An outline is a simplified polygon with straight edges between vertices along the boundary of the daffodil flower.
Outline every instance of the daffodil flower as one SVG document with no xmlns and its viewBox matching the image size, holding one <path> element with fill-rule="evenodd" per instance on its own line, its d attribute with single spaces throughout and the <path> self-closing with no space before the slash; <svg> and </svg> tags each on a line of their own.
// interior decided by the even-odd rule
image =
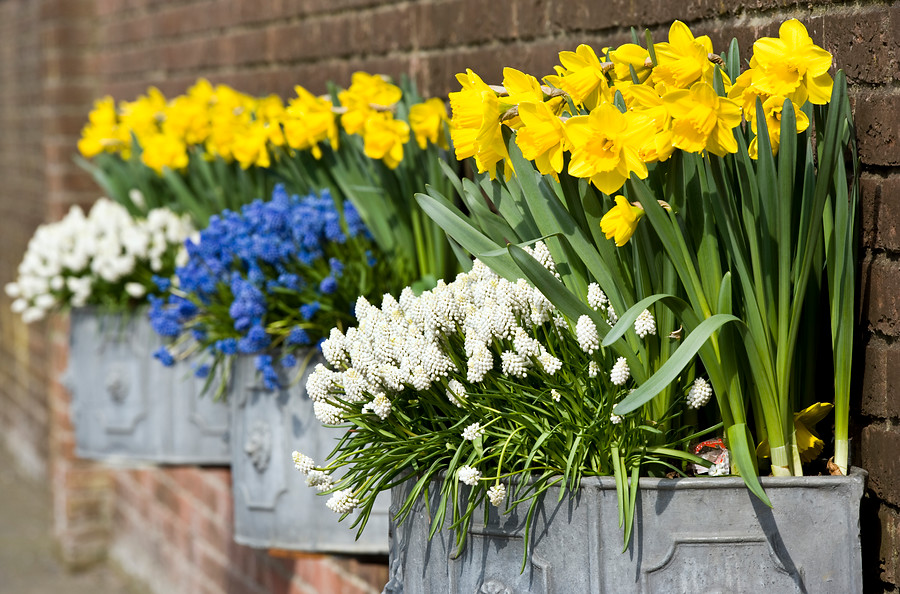
<svg viewBox="0 0 900 594">
<path fill-rule="evenodd" d="M 575 104 L 584 106 L 589 110 L 593 109 L 604 101 L 608 102 L 612 101 L 607 80 L 605 76 L 605 68 L 592 48 L 584 43 L 577 47 L 576 52 L 564 51 L 559 53 L 561 67 L 557 67 L 558 74 L 544 77 L 548 83 L 566 92 L 572 99 Z"/>
<path fill-rule="evenodd" d="M 303 87 L 298 85 L 294 88 L 298 96 L 290 101 L 285 111 L 284 119 L 282 123 L 286 142 L 291 148 L 298 150 L 310 150 L 316 159 L 321 158 L 321 150 L 318 144 L 326 140 L 330 141 L 333 148 L 337 149 L 339 141 L 338 131 L 332 102 L 324 98 L 316 97 Z"/>
<path fill-rule="evenodd" d="M 447 111 L 443 101 L 438 98 L 431 98 L 423 102 L 413 105 L 409 111 L 409 124 L 419 147 L 424 150 L 429 142 L 445 149 L 449 146 L 445 137 L 444 124 L 448 119 Z"/>
<path fill-rule="evenodd" d="M 796 444 L 800 454 L 801 462 L 810 462 L 816 459 L 821 453 L 824 447 L 824 441 L 814 433 L 815 425 L 827 416 L 834 407 L 829 403 L 816 403 L 794 414 L 794 423 Z M 764 458 L 768 458 L 770 454 L 768 441 L 764 440 L 757 448 L 757 455 Z"/>
<path fill-rule="evenodd" d="M 640 158 L 638 150 L 646 137 L 654 135 L 654 127 L 651 119 L 633 112 L 621 113 L 613 104 L 603 103 L 586 116 L 576 116 L 566 120 L 565 129 L 572 146 L 568 172 L 575 177 L 587 178 L 604 193 L 611 194 L 621 188 L 632 173 L 643 180 L 648 174 L 647 166 Z"/>
<path fill-rule="evenodd" d="M 141 140 L 142 150 L 141 159 L 143 163 L 161 175 L 166 167 L 173 170 L 179 170 L 185 168 L 188 164 L 188 155 L 184 142 L 175 136 L 159 133 L 146 136 Z"/>
<path fill-rule="evenodd" d="M 773 154 L 777 154 L 780 145 L 781 123 L 781 115 L 785 101 L 791 101 L 779 96 L 772 96 L 763 103 L 763 110 L 765 114 L 767 128 Z M 809 125 L 809 120 L 804 112 L 795 108 L 796 130 L 798 134 L 806 130 Z M 758 159 L 758 138 L 754 136 L 748 148 L 749 156 L 754 159 Z M 758 132 L 757 131 L 756 117 L 751 122 L 751 126 L 754 133 Z"/>
<path fill-rule="evenodd" d="M 778 38 L 761 38 L 754 43 L 751 68 L 759 68 L 762 72 L 754 79 L 754 83 L 762 92 L 772 95 L 787 96 L 795 92 L 801 86 L 805 88 L 810 102 L 821 105 L 829 101 L 833 84 L 833 80 L 828 73 L 832 63 L 832 55 L 822 48 L 815 45 L 803 24 L 794 18 L 781 24 Z"/>
<path fill-rule="evenodd" d="M 406 122 L 394 119 L 390 113 L 381 113 L 372 116 L 367 120 L 363 134 L 364 140 L 364 152 L 369 158 L 382 160 L 391 169 L 395 169 L 403 159 L 403 148 L 410 136 L 410 129 Z"/>
<path fill-rule="evenodd" d="M 551 106 L 543 102 L 535 103 L 521 103 L 518 107 L 519 116 L 523 124 L 516 133 L 516 142 L 525 158 L 534 161 L 539 171 L 543 174 L 557 174 L 562 171 L 564 151 L 568 143 L 565 128 L 560 118 Z"/>
<path fill-rule="evenodd" d="M 616 196 L 615 201 L 616 205 L 603 216 L 600 222 L 601 228 L 607 239 L 614 239 L 616 246 L 621 247 L 626 244 L 634 233 L 640 220 L 644 216 L 644 211 L 640 206 L 631 204 L 622 196 Z"/>
<path fill-rule="evenodd" d="M 544 94 L 539 82 L 535 77 L 512 68 L 507 67 L 502 70 L 504 75 L 503 84 L 506 94 L 499 97 L 501 111 L 505 112 L 509 109 L 525 102 L 534 103 L 543 102 Z M 511 129 L 518 129 L 522 124 L 521 118 L 517 116 L 503 122 Z"/>
<path fill-rule="evenodd" d="M 712 83 L 713 64 L 709 61 L 709 55 L 713 50 L 712 44 L 708 36 L 695 37 L 687 26 L 683 22 L 675 20 L 670 27 L 668 41 L 653 45 L 658 62 L 652 73 L 653 79 L 663 83 L 669 88 L 687 89 L 697 81 L 705 80 Z"/>
<path fill-rule="evenodd" d="M 266 168 L 271 165 L 267 144 L 269 135 L 266 124 L 256 119 L 243 129 L 236 133 L 232 150 L 232 155 L 244 170 L 254 166 Z"/>
<path fill-rule="evenodd" d="M 451 135 L 458 161 L 474 156 L 479 172 L 488 172 L 493 179 L 496 174 L 496 163 L 509 158 L 502 135 L 500 119 L 502 112 L 497 94 L 471 69 L 467 69 L 466 73 L 457 74 L 457 79 L 462 87 L 461 91 L 449 93 L 452 113 L 451 124 Z"/>
<path fill-rule="evenodd" d="M 400 88 L 392 84 L 384 77 L 380 75 L 374 75 L 363 72 L 356 72 L 352 75 L 350 87 L 338 93 L 338 99 L 340 103 L 347 111 L 341 115 L 341 125 L 348 134 L 362 134 L 367 120 L 376 110 L 375 106 L 390 108 L 402 99 L 402 92 Z"/>
<path fill-rule="evenodd" d="M 731 131 L 741 122 L 741 108 L 737 103 L 729 99 L 718 96 L 712 86 L 704 82 L 697 82 L 688 90 L 678 90 L 667 93 L 662 99 L 673 118 L 673 145 L 687 152 L 698 153 L 706 150 L 719 156 L 737 152 L 737 143 Z"/>
</svg>

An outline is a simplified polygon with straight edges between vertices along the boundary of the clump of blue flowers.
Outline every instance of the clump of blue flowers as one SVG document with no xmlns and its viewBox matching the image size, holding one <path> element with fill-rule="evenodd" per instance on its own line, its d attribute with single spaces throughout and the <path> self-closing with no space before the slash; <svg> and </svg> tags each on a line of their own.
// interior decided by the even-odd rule
<svg viewBox="0 0 900 594">
<path fill-rule="evenodd" d="M 346 327 L 354 322 L 352 307 L 358 296 L 379 297 L 385 292 L 397 291 L 404 279 L 392 283 L 392 273 L 351 203 L 337 204 L 327 192 L 303 197 L 288 194 L 279 184 L 268 201 L 257 200 L 243 207 L 240 212 L 226 211 L 212 217 L 197 239 L 186 241 L 188 263 L 176 270 L 175 282 L 160 289 L 169 291 L 165 297 L 151 299 L 150 320 L 156 333 L 174 339 L 174 345 L 160 349 L 154 356 L 167 366 L 175 363 L 174 351 L 181 357 L 202 350 L 212 363 L 195 364 L 196 371 L 211 379 L 221 364 L 236 354 L 257 355 L 256 366 L 269 390 L 279 388 L 284 369 L 298 364 L 297 350 L 317 344 L 334 327 Z"/>
</svg>

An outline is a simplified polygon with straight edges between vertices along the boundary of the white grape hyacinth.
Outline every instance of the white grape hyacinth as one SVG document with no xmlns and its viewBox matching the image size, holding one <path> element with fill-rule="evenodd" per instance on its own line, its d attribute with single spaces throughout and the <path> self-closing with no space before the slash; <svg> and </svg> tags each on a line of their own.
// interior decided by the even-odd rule
<svg viewBox="0 0 900 594">
<path fill-rule="evenodd" d="M 95 202 L 87 216 L 79 206 L 73 206 L 60 221 L 39 226 L 30 240 L 23 259 L 18 268 L 18 280 L 5 286 L 6 293 L 15 300 L 13 309 L 27 322 L 40 320 L 53 310 L 62 306 L 83 307 L 91 301 L 97 283 L 123 283 L 122 290 L 130 297 L 140 299 L 151 288 L 133 276 L 142 269 L 147 277 L 162 270 L 164 256 L 175 253 L 175 261 L 183 261 L 187 256 L 183 244 L 193 231 L 187 216 L 179 216 L 167 209 L 153 209 L 145 219 L 136 219 L 122 206 L 103 197 Z"/>
<path fill-rule="evenodd" d="M 336 491 L 326 503 L 326 506 L 335 513 L 342 514 L 348 513 L 354 510 L 360 503 L 359 499 L 354 497 L 350 489 Z"/>
<path fill-rule="evenodd" d="M 464 465 L 457 470 L 457 478 L 466 485 L 472 486 L 476 485 L 482 476 L 481 472 L 475 468 L 469 465 Z"/>
<path fill-rule="evenodd" d="M 698 409 L 708 403 L 712 394 L 712 389 L 707 380 L 701 377 L 697 377 L 694 381 L 687 395 L 687 406 L 692 409 Z"/>
<path fill-rule="evenodd" d="M 612 384 L 620 386 L 624 385 L 628 380 L 630 376 L 630 371 L 625 357 L 619 357 L 613 367 L 610 373 L 610 380 Z"/>
<path fill-rule="evenodd" d="M 588 286 L 587 298 L 588 304 L 591 308 L 597 311 L 605 308 L 608 302 L 608 298 L 597 283 L 592 282 Z"/>
<path fill-rule="evenodd" d="M 502 503 L 506 496 L 506 487 L 503 483 L 492 486 L 488 490 L 487 495 L 490 502 L 494 507 L 499 507 Z"/>
<path fill-rule="evenodd" d="M 644 309 L 635 321 L 634 326 L 635 331 L 640 338 L 644 338 L 649 335 L 656 335 L 655 319 L 649 310 Z"/>
<path fill-rule="evenodd" d="M 480 424 L 479 421 L 471 424 L 464 429 L 462 433 L 462 437 L 464 440 L 473 441 L 484 434 L 485 430 Z"/>
<path fill-rule="evenodd" d="M 297 451 L 292 451 L 292 459 L 296 469 L 304 474 L 308 474 L 315 467 L 315 463 L 313 459 Z"/>
<path fill-rule="evenodd" d="M 589 354 L 593 354 L 599 347 L 599 336 L 596 326 L 589 316 L 583 315 L 578 318 L 576 325 L 576 337 L 579 344 L 583 351 Z"/>
</svg>

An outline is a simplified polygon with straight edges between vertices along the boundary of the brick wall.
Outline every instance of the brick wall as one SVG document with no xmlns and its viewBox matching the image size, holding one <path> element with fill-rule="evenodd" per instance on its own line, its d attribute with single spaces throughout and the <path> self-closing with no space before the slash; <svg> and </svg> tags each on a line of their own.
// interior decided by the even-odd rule
<svg viewBox="0 0 900 594">
<path fill-rule="evenodd" d="M 94 97 L 109 93 L 120 99 L 132 98 L 152 83 L 168 94 L 181 92 L 200 75 L 251 92 L 290 95 L 295 83 L 320 93 L 329 79 L 344 85 L 356 69 L 412 76 L 426 94 L 445 94 L 454 88 L 453 74 L 469 66 L 490 81 L 500 80 L 502 66 L 513 66 L 538 75 L 551 72 L 558 51 L 585 42 L 597 47 L 629 39 L 629 26 L 650 27 L 660 40 L 674 17 L 687 21 L 696 34 L 709 33 L 718 49 L 736 35 L 747 57 L 753 38 L 775 34 L 780 20 L 799 17 L 849 76 L 864 169 L 861 262 L 862 301 L 855 410 L 855 459 L 870 471 L 869 495 L 865 501 L 863 535 L 867 590 L 896 592 L 900 586 L 900 396 L 900 128 L 900 4 L 886 1 L 754 0 L 747 2 L 636 0 L 496 0 L 490 3 L 473 0 L 0 0 L 0 283 L 10 281 L 28 238 L 39 221 L 56 218 L 70 203 L 90 201 L 95 190 L 71 165 L 75 138 Z M 187 468 L 106 471 L 72 458 L 67 394 L 52 378 L 65 362 L 65 322 L 25 329 L 9 312 L 7 299 L 0 296 L 0 430 L 22 463 L 40 475 L 52 464 L 58 532 L 75 548 L 99 556 L 108 550 L 127 567 L 149 579 L 161 592 L 175 582 L 188 592 L 331 592 L 376 590 L 384 578 L 383 563 L 330 557 L 278 558 L 231 543 L 227 470 Z"/>
</svg>

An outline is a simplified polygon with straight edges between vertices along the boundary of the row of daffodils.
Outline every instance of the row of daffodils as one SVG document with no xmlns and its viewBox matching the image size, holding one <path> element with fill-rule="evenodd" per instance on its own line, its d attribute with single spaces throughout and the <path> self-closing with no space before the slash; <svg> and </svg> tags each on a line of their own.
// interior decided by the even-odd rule
<svg viewBox="0 0 900 594">
<path fill-rule="evenodd" d="M 507 67 L 498 86 L 469 70 L 456 76 L 461 88 L 449 94 L 450 118 L 441 99 L 422 100 L 408 83 L 398 87 L 382 76 L 356 73 L 349 87 L 319 97 L 298 85 L 295 98 L 254 97 L 203 81 L 170 100 L 154 89 L 131 102 L 98 101 L 78 145 L 86 166 L 117 204 L 100 200 L 87 218 L 78 210 L 37 232 L 9 293 L 28 322 L 60 307 L 148 307 L 153 328 L 171 342 L 154 355 L 168 366 L 187 359 L 199 375 L 226 379 L 233 358 L 252 355 L 266 387 L 283 387 L 284 368 L 300 376 L 311 348 L 325 356 L 305 385 L 317 418 L 341 438 L 326 461 L 295 452 L 293 461 L 337 513 L 362 512 L 362 528 L 378 493 L 415 476 L 405 511 L 431 487 L 441 493 L 435 526 L 447 519 L 465 529 L 478 505 L 532 502 L 554 484 L 575 493 L 581 477 L 615 475 L 626 542 L 630 536 L 638 476 L 738 474 L 761 500 L 769 502 L 757 477 L 825 471 L 847 474 L 847 430 L 853 324 L 857 169 L 852 121 L 843 73 L 831 76 L 832 59 L 794 19 L 782 24 L 779 37 L 756 40 L 748 68 L 742 70 L 736 41 L 722 53 L 676 21 L 666 40 L 560 53 L 556 72 L 541 79 Z M 834 410 L 835 441 L 819 439 L 813 426 Z M 824 352 L 833 362 L 834 384 L 810 372 Z M 472 158 L 477 174 L 461 179 L 459 162 Z M 720 436 L 715 448 L 694 446 Z"/>
</svg>

